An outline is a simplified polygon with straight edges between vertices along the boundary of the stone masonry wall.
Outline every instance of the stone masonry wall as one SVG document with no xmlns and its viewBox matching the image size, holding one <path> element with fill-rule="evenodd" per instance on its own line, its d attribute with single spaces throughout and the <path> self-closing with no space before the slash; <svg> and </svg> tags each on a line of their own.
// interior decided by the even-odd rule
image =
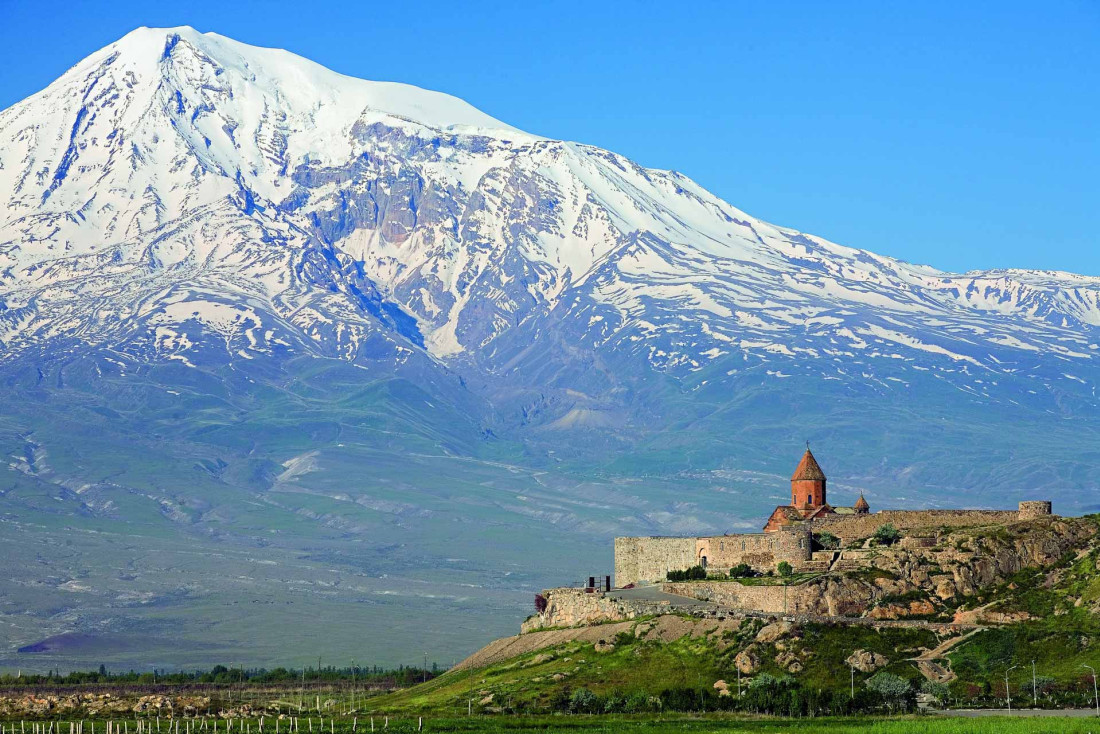
<svg viewBox="0 0 1100 734">
<path fill-rule="evenodd" d="M 664 579 L 668 571 L 686 569 L 695 564 L 696 538 L 657 537 L 627 537 L 614 539 L 614 584 L 619 587 L 645 580 Z"/>
<path fill-rule="evenodd" d="M 546 609 L 523 622 L 521 628 L 522 633 L 548 628 L 570 627 L 580 625 L 592 625 L 615 621 L 621 621 L 652 614 L 658 615 L 668 613 L 669 602 L 641 602 L 634 600 L 626 601 L 608 598 L 603 592 L 572 588 L 554 588 L 542 592 L 547 601 Z"/>
<path fill-rule="evenodd" d="M 1052 515 L 1052 503 L 1049 501 L 1024 501 L 1019 503 L 1019 516 L 1020 520 L 1027 520 Z"/>
<path fill-rule="evenodd" d="M 781 614 L 807 611 L 802 603 L 797 587 L 771 586 L 744 586 L 736 582 L 723 582 L 689 582 L 685 583 L 667 582 L 661 585 L 661 589 L 668 593 L 691 597 L 717 603 L 723 606 L 746 611 Z"/>
<path fill-rule="evenodd" d="M 1014 511 L 961 510 L 884 510 L 876 513 L 861 515 L 832 515 L 812 521 L 814 532 L 828 531 L 839 537 L 843 543 L 872 535 L 879 526 L 891 524 L 904 533 L 926 531 L 932 532 L 942 527 L 949 529 L 990 525 L 1003 525 L 1015 522 L 1019 519 L 1019 513 Z"/>
<path fill-rule="evenodd" d="M 812 550 L 809 526 L 795 526 L 772 533 L 745 534 L 690 538 L 644 537 L 616 538 L 615 543 L 615 585 L 621 587 L 631 583 L 664 581 L 668 571 L 683 570 L 702 563 L 705 557 L 708 570 L 725 572 L 741 563 L 745 563 L 759 571 L 774 570 L 778 563 L 785 560 L 796 565 L 811 558 Z"/>
</svg>

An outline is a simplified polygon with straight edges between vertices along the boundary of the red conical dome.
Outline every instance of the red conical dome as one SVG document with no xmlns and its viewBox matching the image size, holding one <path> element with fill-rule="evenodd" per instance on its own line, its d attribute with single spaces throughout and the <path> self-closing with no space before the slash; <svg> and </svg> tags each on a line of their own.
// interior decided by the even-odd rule
<svg viewBox="0 0 1100 734">
<path fill-rule="evenodd" d="M 826 478 L 822 470 L 808 447 L 791 478 L 792 481 L 824 481 Z"/>
</svg>

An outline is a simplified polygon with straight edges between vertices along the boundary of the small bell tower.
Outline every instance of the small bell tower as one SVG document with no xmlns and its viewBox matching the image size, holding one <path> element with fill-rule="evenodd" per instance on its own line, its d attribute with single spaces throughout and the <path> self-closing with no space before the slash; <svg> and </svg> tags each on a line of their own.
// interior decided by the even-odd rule
<svg viewBox="0 0 1100 734">
<path fill-rule="evenodd" d="M 826 477 L 809 448 L 807 441 L 807 448 L 791 479 L 791 506 L 801 509 L 813 509 L 826 504 Z"/>
</svg>

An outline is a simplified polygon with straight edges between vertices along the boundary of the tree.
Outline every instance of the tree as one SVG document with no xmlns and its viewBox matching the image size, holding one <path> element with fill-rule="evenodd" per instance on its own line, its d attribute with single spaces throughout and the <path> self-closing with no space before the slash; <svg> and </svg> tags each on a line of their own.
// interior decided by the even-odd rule
<svg viewBox="0 0 1100 734">
<path fill-rule="evenodd" d="M 729 574 L 730 578 L 746 578 L 755 575 L 752 569 L 747 563 L 739 563 L 739 564 L 731 568 Z"/>
<path fill-rule="evenodd" d="M 915 701 L 915 693 L 909 681 L 896 675 L 884 672 L 878 672 L 865 683 L 868 688 L 882 696 L 884 702 L 891 711 L 906 710 L 913 708 Z"/>
<path fill-rule="evenodd" d="M 921 685 L 921 692 L 935 698 L 940 705 L 946 704 L 949 694 L 949 688 L 946 684 L 930 680 L 924 680 Z"/>
<path fill-rule="evenodd" d="M 785 561 L 780 561 L 777 567 L 777 570 L 780 576 L 785 577 L 790 577 L 793 573 L 793 568 L 789 562 Z"/>
<path fill-rule="evenodd" d="M 830 550 L 836 549 L 840 547 L 840 539 L 835 535 L 827 531 L 826 531 L 813 535 L 814 540 L 819 547 L 823 549 Z"/>
<path fill-rule="evenodd" d="M 900 532 L 891 522 L 878 527 L 872 537 L 876 544 L 881 545 L 889 546 L 894 544 L 900 540 L 902 536 Z"/>
</svg>

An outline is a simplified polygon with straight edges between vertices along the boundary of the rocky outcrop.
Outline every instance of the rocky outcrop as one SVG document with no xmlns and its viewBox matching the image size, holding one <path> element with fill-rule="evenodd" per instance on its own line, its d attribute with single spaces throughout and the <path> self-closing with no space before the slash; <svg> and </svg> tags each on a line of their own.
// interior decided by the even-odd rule
<svg viewBox="0 0 1100 734">
<path fill-rule="evenodd" d="M 976 591 L 1003 583 L 1008 577 L 1025 568 L 1051 568 L 1068 553 L 1076 553 L 1096 542 L 1097 526 L 1092 520 L 1042 517 L 1027 522 L 935 534 L 926 539 L 934 542 L 911 543 L 853 553 L 845 572 L 829 573 L 801 584 L 786 586 L 745 586 L 736 582 L 688 582 L 662 585 L 667 592 L 713 602 L 725 608 L 768 613 L 836 617 L 862 617 L 885 620 L 932 617 L 943 612 L 945 600 L 973 595 Z M 969 623 L 1011 623 L 1019 620 L 1018 615 L 1000 616 L 998 612 L 989 612 Z"/>
<path fill-rule="evenodd" d="M 937 614 L 937 607 L 928 600 L 915 600 L 906 602 L 894 602 L 878 605 L 867 612 L 866 616 L 873 619 L 894 620 L 915 617 L 927 617 Z"/>
<path fill-rule="evenodd" d="M 882 655 L 877 653 L 860 649 L 855 651 L 845 662 L 850 666 L 863 673 L 871 673 L 889 664 L 889 659 Z"/>
<path fill-rule="evenodd" d="M 760 658 L 756 650 L 751 647 L 738 653 L 735 657 L 734 662 L 737 669 L 741 674 L 752 675 L 760 668 Z"/>
<path fill-rule="evenodd" d="M 755 640 L 761 644 L 773 643 L 779 640 L 793 636 L 797 628 L 794 624 L 788 621 L 780 621 L 764 626 L 756 635 Z"/>
<path fill-rule="evenodd" d="M 611 598 L 598 590 L 570 588 L 546 589 L 542 595 L 546 601 L 545 609 L 521 623 L 521 632 L 526 633 L 544 629 L 600 624 L 610 622 L 631 620 L 644 615 L 667 613 L 670 605 L 666 602 L 642 603 Z"/>
</svg>

